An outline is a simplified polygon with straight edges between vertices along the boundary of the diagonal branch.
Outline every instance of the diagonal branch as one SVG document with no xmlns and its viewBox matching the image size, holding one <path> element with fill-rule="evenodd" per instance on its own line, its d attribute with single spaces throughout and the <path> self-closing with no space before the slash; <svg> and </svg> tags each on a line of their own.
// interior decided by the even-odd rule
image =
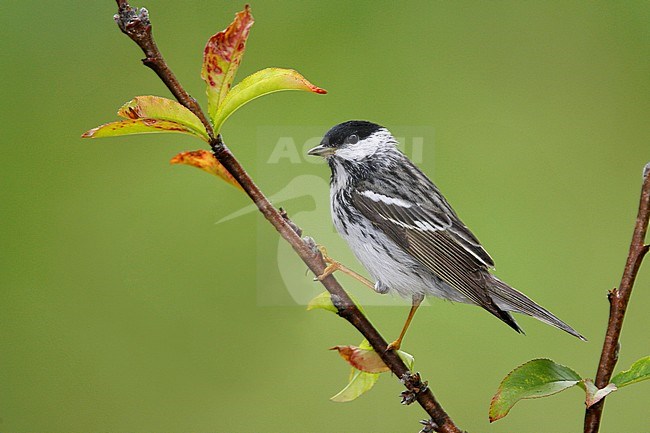
<svg viewBox="0 0 650 433">
<path fill-rule="evenodd" d="M 595 385 L 600 389 L 605 387 L 609 382 L 618 359 L 619 339 L 625 314 L 639 268 L 649 248 L 645 241 L 650 215 L 650 162 L 645 167 L 643 173 L 643 182 L 638 213 L 627 260 L 620 285 L 608 293 L 608 298 L 610 305 L 609 319 L 595 381 Z M 598 433 L 605 399 L 603 399 L 586 410 L 584 424 L 584 433 Z"/>
<path fill-rule="evenodd" d="M 326 266 L 321 254 L 299 236 L 286 219 L 267 199 L 222 140 L 221 136 L 214 137 L 213 128 L 198 104 L 182 87 L 165 61 L 156 45 L 151 32 L 151 25 L 146 9 L 132 8 L 126 0 L 117 0 L 118 12 L 115 19 L 122 32 L 131 38 L 145 52 L 144 64 L 154 70 L 178 101 L 201 119 L 210 137 L 210 145 L 216 158 L 235 178 L 268 221 L 290 245 L 315 275 L 322 274 Z M 336 279 L 330 275 L 322 281 L 338 311 L 339 316 L 347 320 L 364 336 L 390 369 L 404 384 L 407 390 L 402 393 L 406 402 L 417 401 L 432 419 L 424 422 L 425 427 L 422 431 L 435 431 L 447 433 L 462 433 L 440 405 L 425 382 L 421 381 L 418 374 L 412 374 L 395 351 L 387 351 L 387 342 L 360 311 Z"/>
</svg>

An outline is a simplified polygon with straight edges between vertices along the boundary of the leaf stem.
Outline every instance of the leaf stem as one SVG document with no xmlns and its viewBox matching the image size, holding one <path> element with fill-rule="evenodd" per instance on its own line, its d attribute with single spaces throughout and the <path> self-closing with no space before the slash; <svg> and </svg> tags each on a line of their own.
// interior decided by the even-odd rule
<svg viewBox="0 0 650 433">
<path fill-rule="evenodd" d="M 618 358 L 619 340 L 625 315 L 637 274 L 641 264 L 649 248 L 645 241 L 650 215 L 650 162 L 645 167 L 643 173 L 643 181 L 638 212 L 629 252 L 620 285 L 608 293 L 608 298 L 610 305 L 608 325 L 606 331 L 595 381 L 596 387 L 600 389 L 608 385 Z M 605 400 L 604 398 L 586 410 L 584 421 L 584 433 L 598 433 Z"/>
<path fill-rule="evenodd" d="M 196 101 L 184 89 L 166 63 L 153 38 L 147 9 L 133 9 L 126 0 L 117 0 L 118 12 L 115 19 L 122 32 L 131 38 L 144 52 L 146 57 L 142 62 L 154 71 L 165 84 L 178 101 L 195 114 L 203 122 L 210 138 L 210 145 L 216 158 L 235 178 L 268 221 L 290 245 L 315 275 L 321 275 L 326 266 L 320 252 L 316 251 L 298 235 L 286 217 L 271 204 L 225 144 L 220 135 L 214 136 L 214 130 Z M 395 351 L 387 351 L 387 343 L 377 330 L 361 312 L 335 278 L 331 275 L 321 281 L 330 294 L 340 316 L 348 321 L 364 336 L 386 364 L 398 378 L 413 377 L 404 363 Z M 429 388 L 422 385 L 418 375 L 417 380 L 404 380 L 407 390 L 414 393 L 418 402 L 431 418 L 430 425 L 435 426 L 436 431 L 444 433 L 462 433 L 438 402 Z"/>
</svg>

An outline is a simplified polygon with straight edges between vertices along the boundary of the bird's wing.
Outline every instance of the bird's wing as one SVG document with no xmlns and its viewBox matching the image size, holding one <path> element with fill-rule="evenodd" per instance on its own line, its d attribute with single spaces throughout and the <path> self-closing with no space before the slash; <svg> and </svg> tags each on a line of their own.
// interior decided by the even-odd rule
<svg viewBox="0 0 650 433">
<path fill-rule="evenodd" d="M 494 303 L 487 291 L 486 277 L 488 277 L 487 269 L 493 266 L 493 261 L 475 237 L 459 219 L 440 195 L 436 204 L 424 205 L 375 192 L 362 186 L 352 194 L 352 204 L 380 230 L 439 278 L 458 291 L 472 302 L 484 308 L 503 320 L 509 322 L 502 317 L 504 313 Z M 440 206 L 449 207 L 443 210 Z"/>
</svg>

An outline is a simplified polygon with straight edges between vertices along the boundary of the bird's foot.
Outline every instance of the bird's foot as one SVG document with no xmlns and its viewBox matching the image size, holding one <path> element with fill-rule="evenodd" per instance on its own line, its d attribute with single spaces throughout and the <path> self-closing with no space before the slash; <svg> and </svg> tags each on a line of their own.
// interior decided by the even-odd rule
<svg viewBox="0 0 650 433">
<path fill-rule="evenodd" d="M 321 281 L 336 271 L 341 269 L 341 263 L 333 259 L 328 255 L 326 247 L 321 245 L 317 245 L 317 248 L 324 260 L 327 266 L 321 274 L 314 279 L 314 281 Z"/>
<path fill-rule="evenodd" d="M 399 350 L 401 346 L 401 339 L 398 339 L 388 344 L 386 351 L 395 350 Z"/>
<path fill-rule="evenodd" d="M 323 272 L 313 280 L 317 281 L 321 281 L 336 271 L 340 271 L 352 277 L 374 290 L 374 286 L 369 280 L 352 270 L 348 268 L 341 263 L 333 259 L 328 255 L 326 247 L 319 245 L 317 247 L 321 254 L 324 260 L 327 265 Z"/>
<path fill-rule="evenodd" d="M 322 274 L 321 274 L 315 278 L 314 277 L 314 281 L 321 281 L 333 273 L 340 269 L 341 264 L 338 262 L 332 262 L 327 265 Z"/>
</svg>

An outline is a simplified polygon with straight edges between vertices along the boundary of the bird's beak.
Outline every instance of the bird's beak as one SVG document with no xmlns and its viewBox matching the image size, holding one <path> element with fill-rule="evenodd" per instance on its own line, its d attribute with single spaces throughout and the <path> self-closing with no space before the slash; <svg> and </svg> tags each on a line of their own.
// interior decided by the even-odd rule
<svg viewBox="0 0 650 433">
<path fill-rule="evenodd" d="M 323 145 L 319 145 L 311 149 L 307 152 L 308 155 L 325 157 L 333 155 L 335 152 L 335 148 L 331 147 L 327 147 Z"/>
</svg>

